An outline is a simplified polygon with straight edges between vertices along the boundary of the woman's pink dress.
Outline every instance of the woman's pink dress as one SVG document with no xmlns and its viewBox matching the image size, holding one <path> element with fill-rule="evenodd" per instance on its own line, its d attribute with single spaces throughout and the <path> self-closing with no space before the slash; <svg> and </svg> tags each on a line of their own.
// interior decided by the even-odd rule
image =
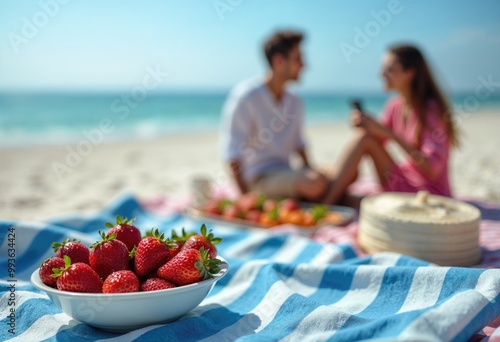
<svg viewBox="0 0 500 342">
<path fill-rule="evenodd" d="M 438 115 L 439 109 L 435 102 L 430 101 L 427 109 L 426 118 L 426 124 L 427 128 L 423 131 L 422 142 L 419 148 L 420 153 L 424 156 L 429 164 L 432 171 L 437 175 L 435 179 L 431 179 L 425 176 L 413 158 L 408 157 L 391 171 L 384 186 L 384 190 L 396 192 L 416 192 L 420 190 L 426 190 L 433 194 L 447 196 L 451 196 L 449 181 L 448 163 L 450 146 L 444 123 Z M 409 113 L 405 123 L 403 117 L 403 107 L 401 98 L 397 97 L 390 100 L 385 109 L 381 119 L 382 124 L 390 128 L 394 133 L 414 146 L 415 142 L 417 122 L 417 117 L 415 112 Z"/>
</svg>

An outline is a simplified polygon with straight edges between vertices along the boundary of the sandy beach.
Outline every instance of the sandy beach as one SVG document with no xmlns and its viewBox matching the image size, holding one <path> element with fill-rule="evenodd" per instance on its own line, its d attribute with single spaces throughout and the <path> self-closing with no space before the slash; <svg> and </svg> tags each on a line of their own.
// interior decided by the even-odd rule
<svg viewBox="0 0 500 342">
<path fill-rule="evenodd" d="M 78 143 L 55 146 L 16 147 L 0 149 L 0 218 L 18 220 L 40 220 L 61 214 L 76 211 L 94 211 L 100 209 L 122 192 L 131 192 L 144 199 L 159 195 L 178 196 L 189 194 L 189 181 L 193 176 L 202 175 L 209 177 L 221 185 L 227 184 L 228 178 L 218 152 L 218 133 L 169 136 L 151 140 L 100 143 L 95 145 L 85 144 L 85 155 L 76 153 Z M 493 111 L 484 111 L 468 116 L 459 117 L 458 123 L 463 135 L 462 149 L 453 151 L 451 165 L 453 192 L 457 195 L 466 195 L 481 199 L 500 202 L 500 160 L 498 127 L 500 127 L 500 113 Z M 332 165 L 338 158 L 352 131 L 346 123 L 307 127 L 306 135 L 312 160 L 315 165 Z M 363 173 L 370 172 L 370 165 L 364 164 Z M 69 167 L 66 158 L 71 162 Z"/>
</svg>

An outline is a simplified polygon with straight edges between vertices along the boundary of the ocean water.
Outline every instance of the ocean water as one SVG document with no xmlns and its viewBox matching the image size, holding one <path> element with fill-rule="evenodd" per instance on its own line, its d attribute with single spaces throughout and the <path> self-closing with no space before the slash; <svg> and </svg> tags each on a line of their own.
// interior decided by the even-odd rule
<svg viewBox="0 0 500 342">
<path fill-rule="evenodd" d="M 102 131 L 103 142 L 137 139 L 148 139 L 166 135 L 215 131 L 219 128 L 221 112 L 227 93 L 190 93 L 149 94 L 143 98 L 132 98 L 127 94 L 77 94 L 49 93 L 44 94 L 22 93 L 0 93 L 0 147 L 69 143 L 89 139 L 96 130 Z M 342 94 L 300 94 L 305 104 L 307 125 L 333 123 L 348 119 L 350 108 L 349 102 L 354 96 Z M 451 98 L 457 112 L 471 114 L 483 109 L 500 109 L 500 95 L 479 100 L 472 94 L 458 94 Z M 388 98 L 388 94 L 356 94 L 356 98 L 362 99 L 364 109 L 376 115 L 381 111 Z"/>
</svg>

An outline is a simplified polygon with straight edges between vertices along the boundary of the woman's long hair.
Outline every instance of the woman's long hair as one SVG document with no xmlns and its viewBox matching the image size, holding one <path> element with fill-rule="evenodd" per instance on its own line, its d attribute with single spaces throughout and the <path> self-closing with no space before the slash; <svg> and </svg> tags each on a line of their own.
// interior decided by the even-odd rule
<svg viewBox="0 0 500 342">
<path fill-rule="evenodd" d="M 458 133 L 453 120 L 451 107 L 435 81 L 429 68 L 422 54 L 416 47 L 409 45 L 397 45 L 389 48 L 389 52 L 395 55 L 405 70 L 411 69 L 415 69 L 415 75 L 411 87 L 411 103 L 418 117 L 417 134 L 417 145 L 421 145 L 422 133 L 426 127 L 426 114 L 428 109 L 429 101 L 432 100 L 436 102 L 440 110 L 439 111 L 440 118 L 445 125 L 447 135 L 452 146 L 459 146 L 459 140 Z"/>
</svg>

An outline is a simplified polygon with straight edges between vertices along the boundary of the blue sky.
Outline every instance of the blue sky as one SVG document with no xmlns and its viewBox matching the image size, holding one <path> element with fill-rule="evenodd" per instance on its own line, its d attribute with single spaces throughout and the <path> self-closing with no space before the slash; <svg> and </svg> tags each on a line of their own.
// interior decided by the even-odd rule
<svg viewBox="0 0 500 342">
<path fill-rule="evenodd" d="M 304 91 L 380 91 L 380 82 L 378 76 L 381 58 L 387 46 L 397 42 L 413 42 L 422 47 L 443 86 L 450 91 L 473 90 L 478 83 L 478 77 L 491 75 L 494 80 L 500 79 L 500 0 L 465 1 L 395 0 L 388 1 L 360 0 L 331 1 L 275 0 L 182 0 L 173 1 L 85 0 L 0 0 L 0 90 L 18 90 L 123 91 L 140 83 L 150 66 L 169 73 L 157 90 L 226 90 L 239 81 L 266 72 L 261 50 L 262 41 L 276 28 L 296 28 L 306 33 L 304 52 L 307 65 L 298 88 Z M 345 46 L 358 49 L 346 58 Z M 366 35 L 364 43 L 356 45 L 356 36 Z"/>
</svg>

